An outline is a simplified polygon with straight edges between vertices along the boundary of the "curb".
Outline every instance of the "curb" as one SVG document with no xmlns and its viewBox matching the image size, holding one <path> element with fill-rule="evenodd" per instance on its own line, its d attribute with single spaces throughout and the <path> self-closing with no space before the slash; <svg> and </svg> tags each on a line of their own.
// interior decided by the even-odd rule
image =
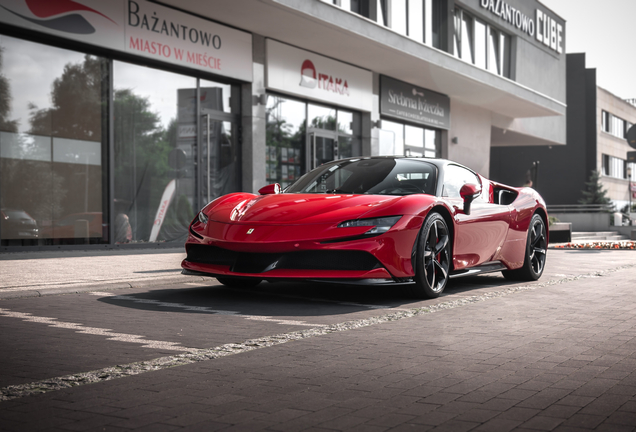
<svg viewBox="0 0 636 432">
<path fill-rule="evenodd" d="M 179 275 L 175 277 L 168 277 L 141 279 L 136 280 L 111 282 L 87 282 L 80 285 L 76 285 L 65 287 L 56 286 L 49 288 L 42 286 L 23 290 L 19 289 L 0 289 L 0 300 L 39 297 L 57 295 L 76 294 L 95 291 L 107 291 L 136 288 L 143 288 L 160 284 L 163 285 L 172 285 L 181 284 L 189 282 L 208 282 L 217 285 L 218 283 L 214 277 L 188 276 Z"/>
</svg>

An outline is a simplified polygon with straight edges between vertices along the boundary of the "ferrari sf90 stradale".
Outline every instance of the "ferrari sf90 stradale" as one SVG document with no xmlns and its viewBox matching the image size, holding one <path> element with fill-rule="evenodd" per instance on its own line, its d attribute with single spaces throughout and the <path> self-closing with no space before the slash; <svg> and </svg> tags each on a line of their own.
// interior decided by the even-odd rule
<svg viewBox="0 0 636 432">
<path fill-rule="evenodd" d="M 416 298 L 433 298 L 442 293 L 450 278 L 472 274 L 501 271 L 506 278 L 518 280 L 537 280 L 544 270 L 548 238 L 546 205 L 539 194 L 531 188 L 517 188 L 490 181 L 466 167 L 451 161 L 438 159 L 388 157 L 361 157 L 330 162 L 310 171 L 282 192 L 278 184 L 266 186 L 257 195 L 250 193 L 233 193 L 217 198 L 202 209 L 190 226 L 186 246 L 187 256 L 182 265 L 185 274 L 214 276 L 224 285 L 235 287 L 255 286 L 263 280 L 301 280 L 380 285 L 405 285 Z"/>
</svg>

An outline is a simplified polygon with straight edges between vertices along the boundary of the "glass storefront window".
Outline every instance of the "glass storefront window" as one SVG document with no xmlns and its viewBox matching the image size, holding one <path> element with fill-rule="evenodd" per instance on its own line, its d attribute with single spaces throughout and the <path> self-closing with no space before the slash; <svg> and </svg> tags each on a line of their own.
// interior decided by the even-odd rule
<svg viewBox="0 0 636 432">
<path fill-rule="evenodd" d="M 200 82 L 200 101 L 203 108 L 221 111 L 228 113 L 232 113 L 232 108 L 230 104 L 231 96 L 231 85 L 219 83 L 202 79 Z"/>
<path fill-rule="evenodd" d="M 379 153 L 380 156 L 391 155 L 404 155 L 404 125 L 390 121 L 382 120 L 382 128 Z"/>
<path fill-rule="evenodd" d="M 439 141 L 441 138 L 440 134 L 437 131 L 429 129 L 424 129 L 424 148 L 425 146 L 424 155 L 426 157 L 437 157 L 438 155 Z"/>
<path fill-rule="evenodd" d="M 266 164 L 266 176 L 269 183 L 279 183 L 285 188 L 314 167 L 328 161 L 361 155 L 361 117 L 360 113 L 295 100 L 280 96 L 269 94 L 266 112 L 267 133 Z"/>
<path fill-rule="evenodd" d="M 308 107 L 308 115 L 309 123 L 308 127 L 324 129 L 329 130 L 336 130 L 336 110 L 333 108 L 309 104 Z"/>
<path fill-rule="evenodd" d="M 103 243 L 108 242 L 107 206 L 104 201 L 105 170 L 103 166 L 107 147 L 108 115 L 108 61 L 102 58 L 0 35 L 0 238 L 2 246 Z"/>
<path fill-rule="evenodd" d="M 183 226 L 187 227 L 193 216 L 192 204 L 188 198 L 193 196 L 193 191 L 185 191 L 183 187 L 192 188 L 192 182 L 181 178 L 178 174 L 193 173 L 193 159 L 196 130 L 191 120 L 184 122 L 184 117 L 191 117 L 195 110 L 196 79 L 172 73 L 116 61 L 113 66 L 114 81 L 115 145 L 115 186 L 114 195 L 116 220 L 120 220 L 115 235 L 116 242 L 145 242 L 161 240 L 172 240 L 172 233 L 184 233 Z M 174 188 L 174 197 L 158 233 L 153 231 L 157 211 L 164 201 L 164 191 Z M 180 173 L 168 166 L 168 159 L 172 150 L 178 148 L 185 152 L 188 166 Z M 131 230 L 130 238 L 124 237 L 123 232 Z"/>
<path fill-rule="evenodd" d="M 338 135 L 339 158 L 347 158 L 362 155 L 360 133 L 361 135 L 361 117 L 359 113 L 338 110 L 337 116 L 338 122 Z"/>
<path fill-rule="evenodd" d="M 123 62 L 115 61 L 113 65 L 114 97 L 115 186 L 114 195 L 114 209 L 116 221 L 115 242 L 122 243 L 183 241 L 187 235 L 187 229 L 197 209 L 214 198 L 238 190 L 235 126 L 232 122 L 223 120 L 224 113 L 231 113 L 230 98 L 232 86 Z"/>
<path fill-rule="evenodd" d="M 269 184 L 277 182 L 283 184 L 298 178 L 305 169 L 306 103 L 273 95 L 268 95 L 266 113 L 266 177 Z"/>
<path fill-rule="evenodd" d="M 406 124 L 404 133 L 405 137 L 405 148 L 404 155 L 410 157 L 422 157 L 424 154 L 424 129 L 407 125 Z"/>
<path fill-rule="evenodd" d="M 411 157 L 438 157 L 440 134 L 437 130 L 423 128 L 416 126 L 407 125 L 382 119 L 380 133 L 380 141 L 379 156 L 386 156 L 393 155 Z"/>
</svg>

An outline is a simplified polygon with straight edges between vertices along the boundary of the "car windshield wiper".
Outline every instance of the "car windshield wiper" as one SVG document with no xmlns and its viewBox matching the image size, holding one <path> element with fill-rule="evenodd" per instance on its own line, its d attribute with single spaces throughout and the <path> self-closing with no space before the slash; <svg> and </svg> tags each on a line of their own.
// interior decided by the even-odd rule
<svg viewBox="0 0 636 432">
<path fill-rule="evenodd" d="M 342 193 L 346 194 L 350 193 L 343 190 L 338 189 L 334 189 L 332 190 L 328 190 L 324 192 L 330 194 Z"/>
</svg>

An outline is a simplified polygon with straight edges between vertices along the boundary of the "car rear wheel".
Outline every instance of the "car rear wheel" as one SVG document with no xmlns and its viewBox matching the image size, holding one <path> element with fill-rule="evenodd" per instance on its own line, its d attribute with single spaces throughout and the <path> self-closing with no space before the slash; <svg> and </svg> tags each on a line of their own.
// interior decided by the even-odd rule
<svg viewBox="0 0 636 432">
<path fill-rule="evenodd" d="M 217 280 L 222 284 L 228 287 L 233 288 L 252 288 L 256 286 L 261 283 L 262 279 L 252 278 L 235 278 L 217 277 Z"/>
<path fill-rule="evenodd" d="M 411 293 L 418 298 L 437 298 L 443 291 L 448 282 L 451 259 L 451 236 L 447 225 L 444 219 L 439 213 L 434 212 L 429 214 L 424 223 L 418 239 L 418 243 L 416 257 L 415 284 L 411 287 Z"/>
<path fill-rule="evenodd" d="M 525 257 L 523 266 L 519 269 L 502 271 L 503 276 L 507 279 L 514 280 L 531 281 L 538 280 L 543 273 L 546 261 L 547 243 L 547 235 L 544 221 L 539 214 L 535 214 L 532 219 L 528 231 Z"/>
</svg>

